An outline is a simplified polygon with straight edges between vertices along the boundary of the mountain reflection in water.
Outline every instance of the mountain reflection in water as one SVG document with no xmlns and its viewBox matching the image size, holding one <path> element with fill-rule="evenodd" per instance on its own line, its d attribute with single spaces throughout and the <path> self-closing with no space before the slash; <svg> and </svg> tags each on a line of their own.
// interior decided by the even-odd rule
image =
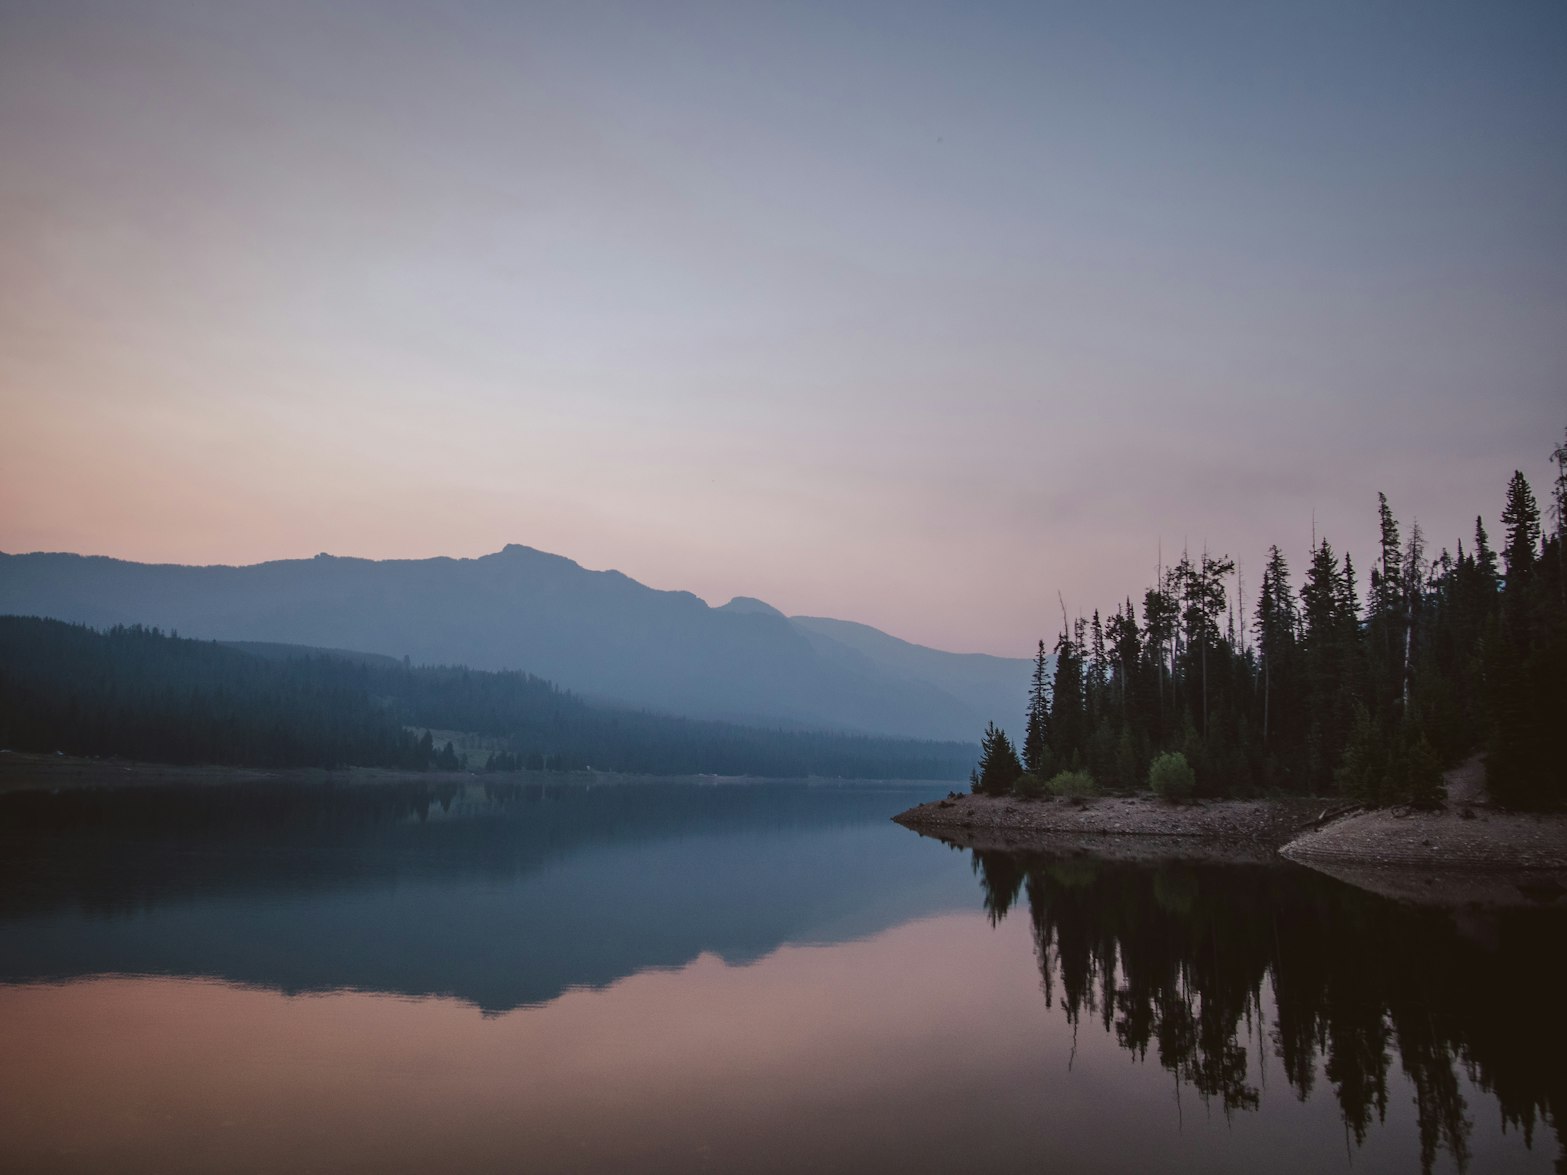
<svg viewBox="0 0 1567 1175">
<path fill-rule="evenodd" d="M 300 993 L 350 987 L 409 995 L 452 994 L 492 1013 L 547 1001 L 576 986 L 602 986 L 647 967 L 678 967 L 707 951 L 735 963 L 757 958 L 789 941 L 847 940 L 963 899 L 949 886 L 945 898 L 933 896 L 928 847 L 887 833 L 887 814 L 940 791 L 940 785 L 685 782 L 647 779 L 589 784 L 568 779 L 537 783 L 179 786 L 11 794 L 0 801 L 0 982 L 118 973 L 206 976 Z"/>
<path fill-rule="evenodd" d="M 1146 1171 L 1548 1171 L 1560 1148 L 1563 916 L 1549 909 L 1457 914 L 1404 907 L 1292 865 L 1160 865 L 958 850 L 912 834 L 888 820 L 941 785 L 474 780 L 467 784 L 149 786 L 0 794 L 0 1169 L 41 1171 L 514 1170 Z"/>
<path fill-rule="evenodd" d="M 1152 1055 L 1182 1085 L 1228 1112 L 1257 1110 L 1263 1096 L 1249 1050 L 1271 1049 L 1296 1098 L 1312 1096 L 1320 1064 L 1350 1134 L 1358 1144 L 1388 1115 L 1390 1068 L 1396 1059 L 1413 1087 L 1422 1170 L 1430 1171 L 1440 1151 L 1466 1170 L 1475 1110 L 1463 1095 L 1458 1072 L 1494 1097 L 1505 1128 L 1519 1130 L 1530 1146 L 1541 1122 L 1551 1126 L 1561 1146 L 1567 1097 L 1563 995 L 1563 920 L 1558 912 L 1513 909 L 1463 913 L 1405 907 L 1286 867 L 1169 863 L 1156 867 L 1097 859 L 974 850 L 973 864 L 993 926 L 1025 897 L 1044 998 L 1074 1027 L 1095 1021 L 1141 1061 Z"/>
</svg>

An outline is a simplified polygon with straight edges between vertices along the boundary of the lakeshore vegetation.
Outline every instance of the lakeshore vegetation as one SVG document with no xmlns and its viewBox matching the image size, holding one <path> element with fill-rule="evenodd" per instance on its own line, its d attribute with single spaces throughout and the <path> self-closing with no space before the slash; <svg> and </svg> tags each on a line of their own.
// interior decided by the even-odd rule
<svg viewBox="0 0 1567 1175">
<path fill-rule="evenodd" d="M 1373 805 L 1441 803 L 1441 770 L 1480 748 L 1487 752 L 1487 785 L 1493 799 L 1508 806 L 1541 809 L 1567 803 L 1567 777 L 1560 768 L 1563 731 L 1567 726 L 1567 448 L 1566 442 L 1551 454 L 1558 470 L 1545 516 L 1526 478 L 1516 471 L 1506 487 L 1499 552 L 1478 516 L 1471 542 L 1433 553 L 1417 521 L 1405 533 L 1384 495 L 1379 495 L 1380 537 L 1363 602 L 1354 561 L 1322 538 L 1311 549 L 1299 587 L 1282 548 L 1272 546 L 1248 616 L 1233 560 L 1223 555 L 1185 553 L 1144 592 L 1140 607 L 1129 597 L 1109 612 L 1064 621 L 1050 659 L 1040 640 L 1022 737 L 1017 743 L 993 723 L 986 729 L 971 784 L 976 793 L 1077 795 L 1151 787 L 1163 795 L 1250 796 L 1273 793 L 1333 794 Z"/>
</svg>

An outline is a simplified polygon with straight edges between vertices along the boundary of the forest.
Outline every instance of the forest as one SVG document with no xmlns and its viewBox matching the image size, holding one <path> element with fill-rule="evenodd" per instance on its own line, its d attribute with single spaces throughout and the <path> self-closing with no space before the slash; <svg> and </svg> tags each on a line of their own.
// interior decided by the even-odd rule
<svg viewBox="0 0 1567 1175">
<path fill-rule="evenodd" d="M 863 778 L 958 779 L 973 760 L 973 745 L 763 728 L 596 706 L 530 673 L 411 665 L 386 658 L 274 647 L 270 652 L 187 639 L 136 625 L 100 631 L 51 619 L 0 616 L 0 746 L 10 750 L 121 758 L 150 762 L 275 767 L 532 770 Z M 484 735 L 497 746 L 482 762 L 468 763 L 448 741 L 438 747 L 431 729 Z"/>
<path fill-rule="evenodd" d="M 1326 536 L 1314 542 L 1298 590 L 1282 548 L 1272 546 L 1248 616 L 1232 559 L 1205 551 L 1183 555 L 1144 592 L 1140 610 L 1129 596 L 1110 611 L 1063 622 L 1051 662 L 1040 640 L 1021 742 L 990 724 L 970 784 L 976 792 L 1078 795 L 1149 788 L 1166 797 L 1336 793 L 1365 804 L 1435 806 L 1442 802 L 1441 772 L 1479 749 L 1486 752 L 1487 786 L 1494 801 L 1518 808 L 1559 808 L 1567 798 L 1559 751 L 1567 714 L 1567 447 L 1566 442 L 1551 453 L 1557 470 L 1546 523 L 1529 482 L 1517 471 L 1506 486 L 1499 552 L 1478 515 L 1471 541 L 1433 552 L 1417 521 L 1404 531 L 1384 495 L 1379 495 L 1380 537 L 1363 602 L 1352 556 L 1336 553 Z"/>
</svg>

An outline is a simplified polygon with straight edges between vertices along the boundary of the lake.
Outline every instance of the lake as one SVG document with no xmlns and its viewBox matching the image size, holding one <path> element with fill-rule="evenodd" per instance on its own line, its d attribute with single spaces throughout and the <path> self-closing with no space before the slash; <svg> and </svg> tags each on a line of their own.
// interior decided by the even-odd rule
<svg viewBox="0 0 1567 1175">
<path fill-rule="evenodd" d="M 484 783 L 150 787 L 0 795 L 0 1167 L 29 1171 L 1025 1171 L 1550 1171 L 1558 1167 L 1567 1084 L 1562 915 L 1537 909 L 1455 913 L 1399 905 L 1292 865 L 1139 864 L 958 850 L 891 824 L 891 814 L 944 793 L 943 785 L 627 782 Z"/>
</svg>

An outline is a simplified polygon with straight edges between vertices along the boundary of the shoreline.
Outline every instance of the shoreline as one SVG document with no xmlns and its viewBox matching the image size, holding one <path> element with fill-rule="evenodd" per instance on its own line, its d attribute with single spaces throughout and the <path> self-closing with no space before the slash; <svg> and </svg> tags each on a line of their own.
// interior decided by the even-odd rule
<svg viewBox="0 0 1567 1175">
<path fill-rule="evenodd" d="M 353 785 L 384 783 L 458 784 L 488 779 L 514 778 L 503 773 L 485 774 L 465 771 L 433 770 L 424 771 L 369 767 L 316 768 L 304 767 L 276 768 L 223 765 L 169 765 L 136 760 L 103 759 L 12 751 L 0 752 L 0 794 L 37 790 L 49 791 L 164 786 L 192 786 L 219 787 L 238 784 L 277 783 Z M 532 773 L 535 778 L 560 778 L 542 773 Z"/>
<path fill-rule="evenodd" d="M 923 834 L 975 841 L 978 847 L 991 847 L 990 842 L 1005 841 L 1024 849 L 1039 841 L 1118 839 L 1132 838 L 1216 846 L 1245 847 L 1271 854 L 1295 838 L 1301 830 L 1325 821 L 1344 805 L 1338 800 L 1304 797 L 1275 800 L 1200 800 L 1177 805 L 1160 800 L 1148 793 L 1077 800 L 1050 798 L 1022 799 L 953 793 L 941 800 L 919 805 L 893 817 L 894 822 Z"/>
<path fill-rule="evenodd" d="M 577 771 L 505 771 L 385 768 L 381 767 L 266 767 L 223 765 L 178 765 L 126 759 L 86 757 L 0 750 L 0 795 L 28 791 L 65 791 L 163 786 L 206 787 L 265 784 L 352 786 L 415 784 L 434 786 L 486 784 L 628 783 L 642 781 L 684 782 L 714 786 L 747 784 L 785 778 L 747 775 L 673 774 L 587 770 Z M 951 780 L 843 779 L 836 777 L 799 777 L 802 783 L 827 786 L 850 782 L 895 785 L 915 784 L 933 789 L 951 786 Z"/>
<path fill-rule="evenodd" d="M 1208 800 L 1172 805 L 1147 793 L 1076 801 L 1053 798 L 1030 800 L 953 793 L 944 799 L 912 808 L 892 818 L 903 827 L 963 849 L 1093 855 L 1115 860 L 1263 863 L 1284 859 L 1398 901 L 1447 906 L 1567 905 L 1567 814 L 1506 812 L 1479 801 L 1457 801 L 1436 812 L 1395 809 L 1365 810 L 1336 798 L 1294 797 L 1265 800 Z"/>
</svg>

